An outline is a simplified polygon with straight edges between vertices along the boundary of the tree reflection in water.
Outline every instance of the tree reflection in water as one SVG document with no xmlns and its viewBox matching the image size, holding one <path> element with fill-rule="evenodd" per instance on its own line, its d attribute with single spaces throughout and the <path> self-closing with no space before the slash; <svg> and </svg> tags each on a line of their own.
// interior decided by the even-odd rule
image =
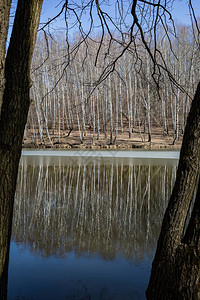
<svg viewBox="0 0 200 300">
<path fill-rule="evenodd" d="M 48 257 L 52 255 L 64 257 L 66 252 L 74 251 L 78 255 L 88 255 L 97 254 L 106 260 L 112 260 L 121 255 L 129 260 L 138 261 L 143 260 L 144 256 L 153 257 L 163 215 L 171 192 L 175 177 L 176 166 L 158 166 L 126 164 L 106 161 L 102 162 L 93 160 L 92 163 L 53 166 L 49 165 L 29 165 L 22 162 L 19 172 L 14 213 L 12 237 L 15 241 L 30 247 L 30 251 L 37 255 Z"/>
</svg>

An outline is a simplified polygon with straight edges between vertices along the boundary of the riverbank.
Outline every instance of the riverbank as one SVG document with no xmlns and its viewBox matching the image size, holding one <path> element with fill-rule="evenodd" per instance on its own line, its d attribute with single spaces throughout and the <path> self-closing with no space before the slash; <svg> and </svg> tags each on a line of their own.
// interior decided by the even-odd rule
<svg viewBox="0 0 200 300">
<path fill-rule="evenodd" d="M 93 150 L 102 149 L 162 149 L 170 149 L 175 150 L 181 148 L 182 141 L 182 137 L 173 145 L 173 135 L 171 132 L 167 135 L 163 136 L 163 131 L 159 128 L 154 128 L 152 131 L 152 138 L 151 142 L 148 142 L 148 134 L 140 134 L 139 131 L 134 131 L 129 139 L 129 133 L 127 130 L 123 132 L 118 132 L 117 137 L 112 139 L 112 143 L 110 143 L 110 136 L 106 136 L 102 133 L 100 133 L 99 137 L 95 134 L 93 137 L 93 132 L 89 130 L 86 131 L 83 142 L 81 142 L 80 135 L 77 129 L 70 133 L 66 132 L 62 132 L 59 137 L 58 132 L 50 132 L 50 138 L 44 134 L 43 136 L 42 143 L 39 139 L 38 136 L 34 136 L 31 132 L 26 132 L 23 143 L 23 148 L 33 148 L 46 149 L 50 148 L 71 149 L 95 149 Z"/>
</svg>

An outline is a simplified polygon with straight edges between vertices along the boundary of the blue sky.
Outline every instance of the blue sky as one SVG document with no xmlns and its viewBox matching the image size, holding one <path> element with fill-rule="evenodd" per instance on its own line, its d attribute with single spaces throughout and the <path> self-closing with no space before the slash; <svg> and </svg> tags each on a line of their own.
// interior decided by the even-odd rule
<svg viewBox="0 0 200 300">
<path fill-rule="evenodd" d="M 183 24 L 190 24 L 190 17 L 187 2 L 189 1 L 183 0 L 175 0 L 174 2 L 174 6 L 173 15 L 175 19 L 175 20 Z M 192 4 L 193 6 L 197 17 L 200 17 L 200 0 L 192 0 Z"/>
<path fill-rule="evenodd" d="M 187 2 L 188 4 L 188 0 L 174 0 L 174 2 L 172 14 L 175 21 L 182 24 L 186 24 L 186 25 L 190 24 L 190 17 Z M 44 0 L 42 12 L 41 17 L 41 21 L 42 23 L 47 21 L 47 20 L 52 18 L 59 13 L 61 9 L 64 2 L 65 1 L 59 0 Z M 108 13 L 112 15 L 114 19 L 115 13 L 115 7 L 116 1 L 112 0 L 107 0 L 108 5 L 104 6 Z M 58 30 L 59 31 L 64 30 L 65 28 L 64 16 L 61 16 L 58 20 L 58 21 L 53 24 L 53 28 Z M 192 0 L 192 3 L 197 17 L 200 17 L 200 0 Z M 89 26 L 88 23 L 88 16 L 84 16 L 83 19 L 83 27 L 84 25 L 87 30 Z M 14 11 L 16 6 L 17 0 L 13 0 L 11 12 L 13 16 Z M 8 36 L 8 41 L 10 36 L 12 27 L 13 17 L 12 17 L 10 21 L 10 28 Z M 87 0 L 75 0 L 76 3 L 87 2 Z M 123 0 L 123 3 L 127 3 L 130 1 L 128 0 Z M 129 17 L 131 23 L 132 18 L 130 14 Z M 73 31 L 71 31 L 71 35 L 73 35 Z M 69 3 L 73 2 L 69 0 Z M 77 31 L 77 28 L 74 30 Z"/>
<path fill-rule="evenodd" d="M 188 0 L 175 0 L 174 3 L 174 8 L 172 13 L 175 20 L 175 21 L 179 22 L 183 24 L 190 24 L 190 18 L 187 4 Z M 42 22 L 48 19 L 49 18 L 51 18 L 57 14 L 62 6 L 61 0 L 44 0 L 43 8 L 42 13 L 41 20 Z M 200 17 L 200 0 L 192 0 L 192 1 L 197 17 Z M 111 3 L 110 4 L 109 11 L 114 13 L 114 8 L 116 1 L 111 0 L 107 2 Z M 62 26 L 63 24 L 61 21 L 62 17 L 58 23 L 57 21 L 56 27 Z"/>
</svg>

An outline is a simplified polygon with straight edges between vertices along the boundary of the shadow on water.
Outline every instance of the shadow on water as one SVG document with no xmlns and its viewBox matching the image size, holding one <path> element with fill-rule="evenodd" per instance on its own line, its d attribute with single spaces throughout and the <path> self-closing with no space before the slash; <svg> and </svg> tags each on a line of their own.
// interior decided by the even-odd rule
<svg viewBox="0 0 200 300">
<path fill-rule="evenodd" d="M 176 162 L 158 165 L 158 162 L 149 164 L 136 163 L 130 160 L 110 159 L 75 160 L 59 159 L 59 163 L 51 163 L 36 159 L 25 157 L 21 160 L 18 177 L 18 182 L 15 201 L 9 273 L 8 299 L 27 299 L 31 300 L 46 299 L 56 299 L 54 293 L 58 293 L 58 299 L 134 299 L 144 299 L 144 292 L 148 279 L 148 275 L 144 280 L 144 274 L 150 272 L 150 266 L 154 253 L 163 215 L 174 183 L 176 170 Z M 52 281 L 54 285 L 54 289 L 50 286 Z M 149 271 L 145 270 L 147 264 Z M 67 271 L 68 277 L 64 279 Z M 37 268 L 38 274 L 34 273 Z M 22 272 L 26 273 L 23 278 Z"/>
</svg>

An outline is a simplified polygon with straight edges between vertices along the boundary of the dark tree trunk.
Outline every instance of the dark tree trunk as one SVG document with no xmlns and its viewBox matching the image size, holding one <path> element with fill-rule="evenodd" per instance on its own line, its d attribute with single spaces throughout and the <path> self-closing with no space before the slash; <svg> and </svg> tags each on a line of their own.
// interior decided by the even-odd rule
<svg viewBox="0 0 200 300">
<path fill-rule="evenodd" d="M 6 294 L 5 289 L 7 282 L 7 273 L 9 246 L 11 234 L 12 218 L 15 191 L 19 160 L 21 155 L 22 141 L 25 126 L 27 118 L 30 100 L 29 97 L 29 92 L 31 84 L 30 75 L 30 68 L 39 22 L 42 4 L 43 0 L 19 0 L 18 3 L 12 34 L 6 59 L 5 72 L 6 83 L 3 95 L 3 101 L 0 120 L 0 155 L 1 159 L 0 164 L 0 232 L 1 239 L 0 250 L 0 299 L 6 299 Z"/>
<path fill-rule="evenodd" d="M 4 73 L 5 69 L 5 64 L 6 44 L 7 36 L 9 21 L 10 6 L 12 0 L 1 0 L 0 3 L 0 110 L 1 108 L 2 102 L 4 89 L 5 85 L 5 77 Z"/>
<path fill-rule="evenodd" d="M 11 0 L 2 0 L 0 3 L 0 111 L 2 103 L 5 85 L 5 65 L 6 45 L 7 35 L 8 31 L 9 19 L 10 8 L 11 4 Z M 0 275 L 1 273 L 0 280 L 0 299 L 6 299 L 7 295 L 7 283 L 8 261 L 8 256 L 9 252 L 7 247 L 5 247 L 6 240 L 5 235 L 6 237 L 7 231 L 6 225 L 4 214 L 5 216 L 5 208 L 4 208 L 0 206 Z"/>
<path fill-rule="evenodd" d="M 200 183 L 189 224 L 186 229 L 186 222 L 189 212 L 190 206 L 194 196 L 194 192 L 197 182 L 199 174 L 200 138 L 200 84 L 199 82 L 187 121 L 180 157 L 176 180 L 174 187 L 164 218 L 154 260 L 152 266 L 152 270 L 149 285 L 146 293 L 147 299 L 200 299 L 200 241 Z"/>
</svg>

